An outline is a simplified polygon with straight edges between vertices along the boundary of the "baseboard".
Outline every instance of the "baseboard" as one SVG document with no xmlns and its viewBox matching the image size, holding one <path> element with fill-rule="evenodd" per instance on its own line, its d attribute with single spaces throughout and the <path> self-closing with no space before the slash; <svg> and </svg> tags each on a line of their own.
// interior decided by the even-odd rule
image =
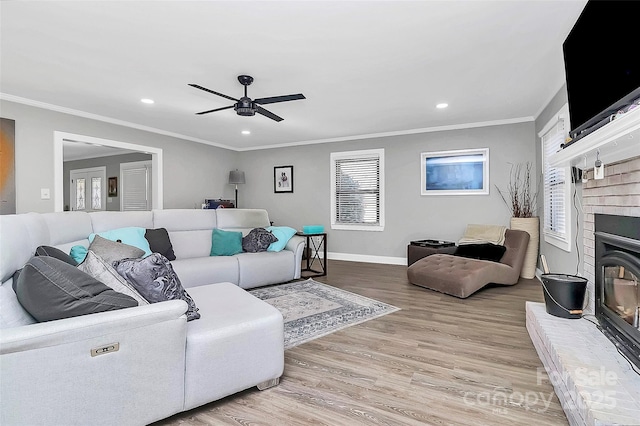
<svg viewBox="0 0 640 426">
<path fill-rule="evenodd" d="M 536 268 L 535 276 L 540 280 L 541 280 L 541 276 L 543 273 L 542 269 Z"/>
<path fill-rule="evenodd" d="M 407 258 L 405 257 L 376 256 L 372 255 L 367 255 L 344 253 L 328 252 L 328 259 L 333 260 L 352 261 L 356 262 L 375 263 L 382 264 L 403 265 L 407 266 Z"/>
</svg>

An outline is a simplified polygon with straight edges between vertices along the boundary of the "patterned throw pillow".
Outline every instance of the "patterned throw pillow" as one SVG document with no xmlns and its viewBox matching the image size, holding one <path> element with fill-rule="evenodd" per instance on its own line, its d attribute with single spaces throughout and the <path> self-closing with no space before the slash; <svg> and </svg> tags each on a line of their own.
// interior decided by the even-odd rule
<svg viewBox="0 0 640 426">
<path fill-rule="evenodd" d="M 278 241 L 278 238 L 270 232 L 263 228 L 253 228 L 242 240 L 242 247 L 244 252 L 251 252 L 251 253 L 267 251 L 267 249 L 271 243 Z"/>
<path fill-rule="evenodd" d="M 183 300 L 188 303 L 187 317 L 187 321 L 198 319 L 200 315 L 194 301 L 183 287 L 169 260 L 159 253 L 154 253 L 142 259 L 124 259 L 114 262 L 114 267 L 118 273 L 134 286 L 137 291 L 148 301 L 152 303 L 160 302 L 170 300 Z"/>
</svg>

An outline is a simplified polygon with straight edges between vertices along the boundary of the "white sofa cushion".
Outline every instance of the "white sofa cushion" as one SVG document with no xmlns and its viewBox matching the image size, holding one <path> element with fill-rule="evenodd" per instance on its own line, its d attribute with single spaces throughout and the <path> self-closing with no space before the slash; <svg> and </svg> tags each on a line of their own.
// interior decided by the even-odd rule
<svg viewBox="0 0 640 426">
<path fill-rule="evenodd" d="M 294 279 L 295 266 L 294 268 L 295 259 L 294 252 L 287 250 L 278 252 L 243 253 L 233 256 L 237 259 L 239 266 L 239 286 L 245 289 L 272 284 L 287 282 Z"/>
<path fill-rule="evenodd" d="M 239 279 L 238 263 L 235 256 L 209 256 L 205 257 L 180 259 L 170 262 L 184 287 L 187 288 L 221 282 L 230 282 L 237 283 Z"/>
<path fill-rule="evenodd" d="M 113 211 L 102 211 L 100 212 L 93 212 L 89 214 L 93 228 L 94 229 L 84 236 L 87 236 L 91 233 L 98 233 L 120 228 L 129 227 L 153 228 L 153 213 L 150 211 L 129 211 L 125 212 Z"/>
<path fill-rule="evenodd" d="M 197 287 L 189 290 L 191 295 L 201 310 L 201 319 L 187 323 L 186 367 L 185 376 L 185 410 L 193 408 L 281 376 L 284 368 L 284 332 L 283 317 L 277 309 L 230 283 L 220 283 L 213 285 Z"/>
<path fill-rule="evenodd" d="M 210 230 L 216 227 L 216 210 L 178 209 L 172 209 L 168 210 L 153 210 L 153 228 L 165 228 L 168 232 L 175 231 Z"/>
<path fill-rule="evenodd" d="M 31 212 L 21 215 L 27 230 L 32 246 L 37 246 L 50 245 L 51 235 L 47 223 L 41 214 Z"/>
<path fill-rule="evenodd" d="M 266 210 L 262 209 L 216 209 L 217 221 L 217 225 L 220 229 L 231 230 L 249 230 L 259 227 L 266 227 L 270 226 L 269 216 Z M 247 235 L 244 231 L 243 234 Z"/>
<path fill-rule="evenodd" d="M 210 255 L 212 242 L 212 234 L 213 230 L 194 230 L 192 231 L 169 231 L 168 233 L 176 259 L 194 258 L 201 257 L 205 257 Z"/>
<path fill-rule="evenodd" d="M 70 212 L 46 213 L 42 215 L 48 227 L 50 235 L 49 245 L 55 246 L 73 241 L 86 239 L 90 233 L 94 232 L 89 214 L 85 212 L 74 211 Z"/>
<path fill-rule="evenodd" d="M 0 215 L 0 231 L 1 235 L 0 242 L 0 282 L 3 282 L 12 277 L 15 271 L 21 268 L 30 258 L 35 252 L 35 247 L 30 240 L 28 231 L 24 221 L 22 215 Z"/>
<path fill-rule="evenodd" d="M 15 293 L 12 287 L 13 279 L 11 278 L 0 286 L 0 329 L 4 329 L 33 324 L 37 322 L 22 306 L 19 302 Z"/>
</svg>

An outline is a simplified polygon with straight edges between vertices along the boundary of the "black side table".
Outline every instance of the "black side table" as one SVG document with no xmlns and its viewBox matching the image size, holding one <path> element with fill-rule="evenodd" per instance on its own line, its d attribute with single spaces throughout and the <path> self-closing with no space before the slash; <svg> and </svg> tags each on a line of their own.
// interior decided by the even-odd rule
<svg viewBox="0 0 640 426">
<path fill-rule="evenodd" d="M 306 267 L 301 270 L 301 272 L 311 272 L 311 274 L 305 274 L 304 277 L 323 276 L 327 275 L 327 233 L 308 233 L 298 232 L 297 235 L 307 238 L 306 239 L 305 247 L 307 251 L 306 262 Z M 317 260 L 320 269 L 312 269 Z M 323 257 L 321 259 L 320 255 L 321 249 L 323 253 Z"/>
<path fill-rule="evenodd" d="M 407 248 L 407 260 L 408 266 L 425 257 L 430 255 L 439 253 L 450 254 L 455 253 L 457 246 L 456 248 L 455 242 L 434 240 L 420 240 L 416 241 L 411 241 Z"/>
</svg>

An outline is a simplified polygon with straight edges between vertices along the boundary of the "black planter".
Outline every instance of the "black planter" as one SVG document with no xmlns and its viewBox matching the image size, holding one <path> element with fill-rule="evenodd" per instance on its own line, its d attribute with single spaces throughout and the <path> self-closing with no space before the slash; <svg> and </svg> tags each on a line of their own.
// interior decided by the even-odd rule
<svg viewBox="0 0 640 426">
<path fill-rule="evenodd" d="M 559 317 L 571 319 L 581 318 L 587 282 L 585 278 L 572 275 L 558 274 L 542 274 L 542 279 L 545 303 L 547 313 Z"/>
</svg>

